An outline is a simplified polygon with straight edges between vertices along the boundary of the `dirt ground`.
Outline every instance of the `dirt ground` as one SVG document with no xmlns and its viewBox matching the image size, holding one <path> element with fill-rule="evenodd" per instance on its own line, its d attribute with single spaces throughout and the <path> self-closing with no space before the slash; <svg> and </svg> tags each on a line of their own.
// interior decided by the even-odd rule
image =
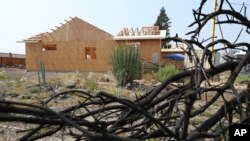
<svg viewBox="0 0 250 141">
<path fill-rule="evenodd" d="M 135 94 L 141 94 L 146 92 L 152 89 L 154 85 L 158 83 L 158 81 L 153 80 L 147 81 L 143 80 L 143 84 L 137 85 L 142 81 L 136 81 L 137 84 L 134 85 L 129 88 L 123 88 L 117 87 L 117 84 L 111 72 L 100 73 L 62 72 L 46 72 L 46 85 L 51 89 L 43 89 L 43 85 L 38 83 L 38 72 L 28 72 L 24 69 L 10 68 L 0 68 L 0 73 L 4 76 L 0 77 L 0 99 L 23 102 L 32 103 L 36 103 L 40 102 L 36 99 L 44 100 L 49 97 L 56 93 L 62 92 L 71 89 L 78 89 L 85 90 L 93 94 L 94 94 L 100 91 L 105 91 L 109 93 L 121 96 L 129 98 L 134 98 Z M 25 124 L 14 122 L 9 123 L 3 122 L 5 123 L 0 123 L 0 141 L 13 141 L 19 138 L 24 134 L 18 133 L 16 131 L 27 129 L 27 127 Z M 56 108 L 60 108 L 68 106 L 76 101 L 73 97 L 69 98 L 63 99 L 58 99 L 57 103 L 52 103 L 52 107 Z M 40 141 L 53 141 L 62 140 L 61 132 L 57 134 L 43 139 Z M 68 141 L 74 140 L 68 136 L 64 136 L 63 140 Z"/>
<path fill-rule="evenodd" d="M 53 94 L 69 90 L 70 89 L 78 89 L 85 90 L 92 94 L 95 94 L 100 91 L 104 91 L 117 96 L 132 99 L 134 99 L 136 94 L 143 94 L 151 90 L 155 87 L 161 83 L 154 79 L 152 75 L 146 75 L 140 80 L 136 80 L 134 84 L 125 88 L 118 87 L 116 82 L 111 72 L 101 73 L 96 73 L 66 72 L 46 72 L 46 85 L 50 87 L 49 90 L 41 88 L 43 85 L 38 82 L 38 72 L 28 72 L 24 69 L 10 68 L 0 68 L 0 99 L 4 99 L 14 101 L 25 102 L 30 103 L 34 103 L 41 102 L 36 99 L 43 100 L 53 95 Z M 25 124 L 13 122 L 9 123 L 3 122 L 5 123 L 0 123 L 0 141 L 13 141 L 22 136 L 22 134 L 15 132 L 19 130 L 27 129 Z M 203 113 L 199 118 L 195 118 L 191 121 L 194 125 L 198 124 L 206 119 L 210 116 L 223 104 L 223 100 L 219 99 L 215 104 L 208 109 L 208 111 Z M 68 106 L 76 101 L 73 97 L 69 98 L 63 99 L 57 101 L 57 103 L 52 103 L 52 107 L 59 108 L 66 106 Z M 206 102 L 206 99 L 213 97 L 213 94 L 207 94 L 206 96 L 202 96 L 200 100 L 196 102 L 194 109 L 197 109 Z M 46 138 L 40 141 L 53 141 L 62 140 L 61 132 L 57 134 Z M 214 81 L 213 84 L 216 85 L 222 84 L 226 79 L 222 75 L 220 81 Z M 236 83 L 235 87 L 242 90 L 246 88 L 245 84 Z M 63 140 L 68 141 L 72 141 L 73 139 L 65 135 Z M 226 98 L 230 99 L 233 98 L 229 96 Z"/>
<path fill-rule="evenodd" d="M 16 80 L 26 77 L 28 79 L 37 79 L 38 75 L 38 72 L 32 71 L 34 72 L 28 72 L 24 69 L 12 68 L 0 68 L 0 72 L 5 72 L 10 78 L 10 80 Z M 49 78 L 60 77 L 58 76 L 62 73 L 60 72 L 46 72 L 46 76 Z"/>
</svg>

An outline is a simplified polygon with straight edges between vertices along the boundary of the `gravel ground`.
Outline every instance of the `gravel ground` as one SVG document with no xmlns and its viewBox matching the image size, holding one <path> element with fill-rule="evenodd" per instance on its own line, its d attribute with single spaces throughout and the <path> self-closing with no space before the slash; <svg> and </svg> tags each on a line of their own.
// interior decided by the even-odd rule
<svg viewBox="0 0 250 141">
<path fill-rule="evenodd" d="M 9 76 L 11 80 L 15 80 L 20 79 L 24 77 L 26 77 L 28 79 L 33 79 L 38 77 L 38 75 L 37 77 L 38 73 L 34 71 L 32 72 L 28 72 L 24 69 L 12 68 L 0 68 L 0 72 L 4 72 Z M 51 78 L 57 77 L 62 73 L 58 72 L 46 72 L 46 77 Z"/>
</svg>

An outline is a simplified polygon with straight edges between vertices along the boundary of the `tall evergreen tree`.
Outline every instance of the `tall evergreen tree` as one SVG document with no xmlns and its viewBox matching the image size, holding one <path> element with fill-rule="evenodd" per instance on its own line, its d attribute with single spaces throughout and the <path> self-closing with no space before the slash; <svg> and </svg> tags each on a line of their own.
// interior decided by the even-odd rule
<svg viewBox="0 0 250 141">
<path fill-rule="evenodd" d="M 166 30 L 166 35 L 169 36 L 170 34 L 170 30 L 169 30 L 171 22 L 169 17 L 167 15 L 164 7 L 162 7 L 160 11 L 160 13 L 154 25 L 155 26 L 159 26 L 159 29 L 162 30 Z"/>
</svg>

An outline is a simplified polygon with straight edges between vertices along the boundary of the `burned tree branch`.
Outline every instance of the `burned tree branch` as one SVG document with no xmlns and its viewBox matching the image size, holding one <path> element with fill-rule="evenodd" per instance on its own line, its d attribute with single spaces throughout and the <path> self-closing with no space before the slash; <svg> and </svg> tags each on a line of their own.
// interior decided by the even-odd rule
<svg viewBox="0 0 250 141">
<path fill-rule="evenodd" d="M 215 17 L 222 15 L 226 15 L 226 20 L 219 21 L 217 24 L 238 24 L 247 29 L 246 32 L 250 29 L 250 22 L 246 16 L 241 14 L 244 8 L 237 12 L 233 7 L 228 0 L 221 0 L 217 11 L 209 13 L 203 13 L 207 0 L 202 0 L 198 9 L 193 11 L 194 18 L 194 22 L 190 24 L 190 27 L 198 26 L 194 30 L 186 34 L 192 35 L 191 39 L 184 39 L 176 37 L 171 37 L 163 40 L 166 41 L 182 42 L 188 46 L 184 52 L 195 62 L 195 66 L 170 77 L 152 90 L 132 100 L 116 97 L 111 94 L 104 92 L 99 92 L 96 96 L 82 90 L 72 90 L 52 95 L 47 99 L 36 104 L 32 104 L 12 101 L 8 101 L 4 99 L 0 99 L 0 122 L 21 122 L 27 124 L 35 125 L 37 126 L 22 132 L 26 133 L 19 140 L 35 140 L 50 136 L 59 132 L 73 137 L 77 140 L 102 141 L 104 140 L 125 141 L 138 141 L 157 138 L 168 140 L 180 140 L 215 139 L 219 140 L 223 138 L 227 132 L 228 127 L 236 123 L 250 124 L 250 106 L 249 102 L 250 98 L 250 82 L 247 88 L 239 90 L 235 85 L 235 80 L 244 66 L 249 63 L 250 57 L 250 44 L 247 42 L 236 43 L 243 30 L 241 30 L 237 37 L 235 42 L 229 41 L 225 39 L 218 39 L 212 42 L 210 37 L 200 42 L 198 36 L 208 22 Z M 214 53 L 227 49 L 241 50 L 246 53 L 243 58 L 228 57 L 228 61 L 219 65 L 213 63 Z M 62 109 L 54 109 L 48 105 L 62 95 L 72 95 L 78 97 L 80 101 Z M 210 79 L 216 76 L 226 72 L 229 74 L 225 81 L 218 84 L 213 84 Z M 210 115 L 198 123 L 193 123 L 198 119 L 207 112 L 211 112 Z M 197 55 L 196 48 L 203 50 L 201 57 Z M 216 48 L 212 51 L 211 48 L 224 44 L 224 47 Z M 173 84 L 181 80 L 186 80 L 186 83 Z M 208 68 L 203 67 L 207 62 L 210 64 Z M 229 6 L 230 10 L 224 8 L 225 4 Z M 212 106 L 220 104 L 217 109 Z M 201 102 L 203 96 L 207 98 Z"/>
</svg>

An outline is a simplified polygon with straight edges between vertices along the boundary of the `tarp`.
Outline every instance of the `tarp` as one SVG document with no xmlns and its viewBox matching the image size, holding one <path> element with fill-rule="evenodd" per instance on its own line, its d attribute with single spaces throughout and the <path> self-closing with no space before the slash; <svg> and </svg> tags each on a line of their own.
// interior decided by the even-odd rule
<svg viewBox="0 0 250 141">
<path fill-rule="evenodd" d="M 185 56 L 182 54 L 178 54 L 180 53 L 176 54 L 173 54 L 165 56 L 163 57 L 171 60 L 182 61 L 183 61 Z"/>
</svg>

